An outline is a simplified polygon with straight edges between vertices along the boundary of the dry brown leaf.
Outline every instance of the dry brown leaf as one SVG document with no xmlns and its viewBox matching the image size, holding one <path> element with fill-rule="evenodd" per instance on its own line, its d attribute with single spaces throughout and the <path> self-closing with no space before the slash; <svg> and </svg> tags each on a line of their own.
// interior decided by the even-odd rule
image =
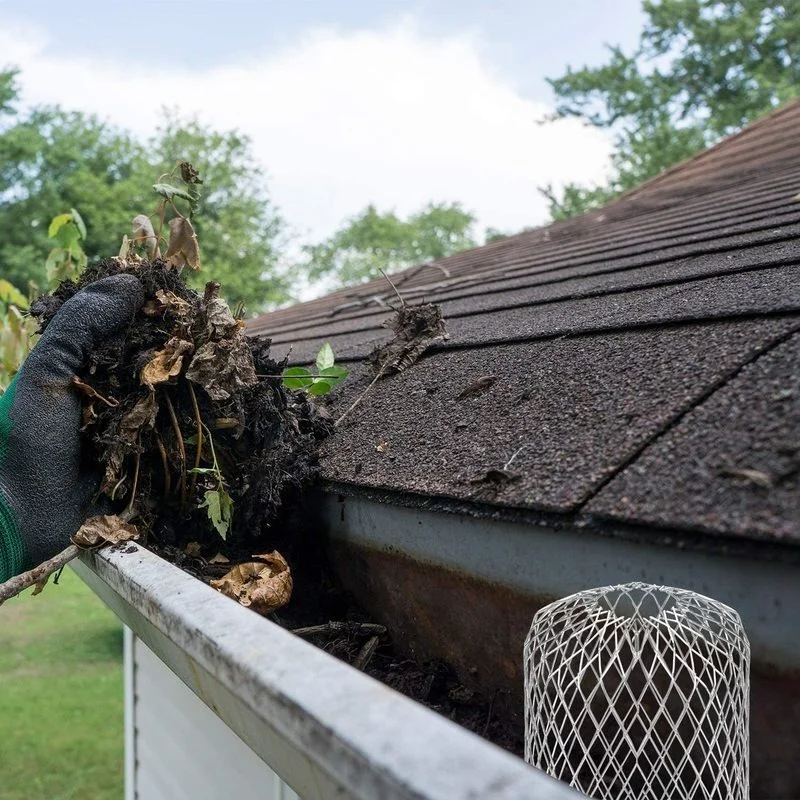
<svg viewBox="0 0 800 800">
<path fill-rule="evenodd" d="M 185 555 L 192 557 L 200 556 L 201 552 L 201 546 L 199 542 L 193 541 L 187 544 L 184 550 Z"/>
<path fill-rule="evenodd" d="M 153 260 L 160 257 L 160 250 L 158 246 L 158 241 L 151 220 L 145 214 L 140 214 L 133 218 L 132 223 L 133 240 L 138 244 L 144 245 L 149 259 Z"/>
<path fill-rule="evenodd" d="M 121 477 L 124 460 L 126 456 L 134 452 L 142 434 L 147 432 L 153 428 L 159 408 L 154 392 L 148 392 L 144 397 L 140 398 L 134 406 L 122 419 L 113 445 L 107 450 L 105 472 L 101 487 L 101 491 L 111 496 Z"/>
<path fill-rule="evenodd" d="M 179 316 L 183 316 L 192 308 L 188 302 L 171 291 L 167 290 L 157 290 L 156 296 L 164 308 L 170 309 Z"/>
<path fill-rule="evenodd" d="M 103 515 L 89 518 L 72 538 L 72 542 L 79 548 L 90 549 L 98 547 L 106 543 L 117 543 L 122 541 L 135 540 L 139 538 L 139 532 L 136 526 L 124 521 L 115 515 Z"/>
<path fill-rule="evenodd" d="M 170 233 L 169 246 L 164 260 L 179 272 L 186 266 L 196 270 L 200 267 L 199 245 L 191 222 L 183 216 L 172 218 L 169 223 Z"/>
<path fill-rule="evenodd" d="M 227 596 L 263 615 L 271 614 L 289 602 L 293 587 L 291 573 L 288 563 L 277 550 L 267 554 L 252 556 L 260 561 L 248 562 L 236 565 L 220 579 L 211 581 L 211 586 Z"/>
<path fill-rule="evenodd" d="M 163 350 L 157 352 L 154 357 L 140 370 L 140 382 L 152 390 L 155 385 L 168 381 L 179 374 L 183 365 L 183 357 L 193 351 L 193 343 L 174 337 L 167 341 Z"/>
<path fill-rule="evenodd" d="M 208 564 L 219 564 L 230 563 L 230 559 L 221 553 L 217 553 L 215 556 L 208 560 Z"/>
<path fill-rule="evenodd" d="M 186 373 L 186 378 L 203 387 L 212 399 L 219 401 L 226 400 L 239 389 L 254 385 L 258 382 L 253 361 L 252 352 L 244 336 L 218 342 L 210 341 L 201 346 L 195 354 Z"/>
</svg>

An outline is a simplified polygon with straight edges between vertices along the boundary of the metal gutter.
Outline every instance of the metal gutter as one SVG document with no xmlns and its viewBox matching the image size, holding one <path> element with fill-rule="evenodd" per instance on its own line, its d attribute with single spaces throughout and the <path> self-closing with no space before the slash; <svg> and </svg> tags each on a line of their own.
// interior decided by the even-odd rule
<svg viewBox="0 0 800 800">
<path fill-rule="evenodd" d="M 737 552 L 688 550 L 679 543 L 661 541 L 658 532 L 651 532 L 651 542 L 598 535 L 590 529 L 562 528 L 470 516 L 410 506 L 393 505 L 363 496 L 322 493 L 319 499 L 320 514 L 329 526 L 330 540 L 389 554 L 396 554 L 530 596 L 560 598 L 588 588 L 636 580 L 694 590 L 733 607 L 740 613 L 755 653 L 768 663 L 800 669 L 800 638 L 797 634 L 797 611 L 800 607 L 800 583 L 797 564 L 792 561 L 760 560 Z"/>
<path fill-rule="evenodd" d="M 581 795 L 438 715 L 355 670 L 232 601 L 143 548 L 134 545 L 121 549 L 82 554 L 74 570 L 162 661 L 253 750 L 305 800 L 359 799 L 375 800 L 569 800 Z"/>
</svg>

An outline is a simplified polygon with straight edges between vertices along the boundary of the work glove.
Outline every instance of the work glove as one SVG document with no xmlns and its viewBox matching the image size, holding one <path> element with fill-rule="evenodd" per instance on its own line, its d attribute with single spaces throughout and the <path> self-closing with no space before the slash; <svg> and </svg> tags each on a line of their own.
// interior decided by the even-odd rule
<svg viewBox="0 0 800 800">
<path fill-rule="evenodd" d="M 72 381 L 97 345 L 129 323 L 143 302 L 143 291 L 139 280 L 130 275 L 114 275 L 91 284 L 68 300 L 55 314 L 0 401 L 0 581 L 4 581 L 48 559 L 68 546 L 70 538 L 81 526 L 91 510 L 91 501 L 99 482 L 97 472 L 81 459 L 81 398 Z"/>
</svg>

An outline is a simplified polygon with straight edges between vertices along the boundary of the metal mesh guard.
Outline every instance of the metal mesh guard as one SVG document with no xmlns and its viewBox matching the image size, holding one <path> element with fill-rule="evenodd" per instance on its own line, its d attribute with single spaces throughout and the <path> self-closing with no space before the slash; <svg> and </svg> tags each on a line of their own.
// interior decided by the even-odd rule
<svg viewBox="0 0 800 800">
<path fill-rule="evenodd" d="M 634 583 L 583 591 L 546 606 L 535 615 L 525 645 L 526 761 L 598 800 L 687 800 L 691 799 L 746 800 L 749 796 L 749 644 L 738 614 L 728 606 L 688 590 Z"/>
</svg>

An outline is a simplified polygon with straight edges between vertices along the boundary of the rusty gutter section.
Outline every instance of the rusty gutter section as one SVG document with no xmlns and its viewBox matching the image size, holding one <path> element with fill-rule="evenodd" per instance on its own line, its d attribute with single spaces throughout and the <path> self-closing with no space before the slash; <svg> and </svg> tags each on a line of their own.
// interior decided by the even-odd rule
<svg viewBox="0 0 800 800">
<path fill-rule="evenodd" d="M 260 757 L 305 800 L 359 799 L 404 800 L 568 800 L 581 796 L 514 757 L 337 660 L 267 620 L 232 601 L 143 548 L 133 546 L 125 550 L 83 554 L 74 569 L 159 658 Z"/>
<path fill-rule="evenodd" d="M 752 646 L 751 722 L 751 797 L 789 800 L 800 796 L 800 642 L 796 617 L 800 604 L 800 573 L 794 560 L 760 560 L 737 553 L 683 549 L 672 544 L 599 536 L 597 532 L 432 511 L 422 507 L 391 505 L 358 495 L 329 494 L 321 496 L 321 510 L 329 529 L 330 556 L 342 583 L 377 620 L 389 626 L 396 647 L 421 662 L 439 658 L 454 667 L 461 682 L 482 695 L 496 698 L 496 713 L 523 732 L 523 642 L 534 613 L 545 604 L 583 589 L 635 580 L 690 589 L 732 605 L 740 614 Z"/>
</svg>

